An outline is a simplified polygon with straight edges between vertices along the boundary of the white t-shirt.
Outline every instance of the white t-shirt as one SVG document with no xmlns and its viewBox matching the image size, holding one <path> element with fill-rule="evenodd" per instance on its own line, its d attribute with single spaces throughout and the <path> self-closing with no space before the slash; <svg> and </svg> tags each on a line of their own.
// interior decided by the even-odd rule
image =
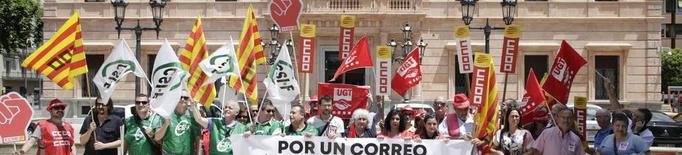
<svg viewBox="0 0 682 155">
<path fill-rule="evenodd" d="M 466 117 L 468 118 L 464 121 L 460 120 L 462 119 L 456 119 L 458 120 L 460 135 L 463 136 L 464 134 L 473 135 L 474 129 L 474 122 L 472 117 Z M 449 136 L 448 123 L 447 119 L 447 115 L 446 115 L 442 122 L 439 124 L 438 129 L 439 135 L 444 135 Z"/>
<path fill-rule="evenodd" d="M 318 131 L 322 132 L 322 136 L 327 136 L 327 134 L 330 130 L 332 131 L 336 131 L 337 136 L 341 136 L 341 134 L 345 131 L 344 127 L 345 127 L 343 120 L 341 118 L 334 116 L 333 115 L 331 121 L 325 131 L 322 131 L 325 126 L 328 122 L 321 119 L 320 119 L 319 115 L 309 118 L 307 121 L 308 124 L 311 124 L 318 129 Z"/>
</svg>

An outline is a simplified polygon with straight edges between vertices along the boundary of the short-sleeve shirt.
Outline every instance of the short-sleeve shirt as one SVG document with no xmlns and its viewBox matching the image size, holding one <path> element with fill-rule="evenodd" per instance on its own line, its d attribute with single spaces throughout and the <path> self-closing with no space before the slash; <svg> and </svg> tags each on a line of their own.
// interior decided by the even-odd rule
<svg viewBox="0 0 682 155">
<path fill-rule="evenodd" d="M 504 153 L 508 154 L 513 152 L 515 154 L 521 154 L 523 149 L 524 145 L 528 145 L 532 143 L 533 139 L 531 133 L 526 130 L 521 129 L 517 129 L 514 133 L 510 134 L 507 133 L 510 131 L 504 132 L 506 133 L 501 133 L 501 130 L 498 130 L 495 134 L 493 138 L 493 142 L 498 145 L 499 145 L 501 149 Z"/>
<path fill-rule="evenodd" d="M 606 128 L 598 130 L 596 134 L 595 133 L 594 141 L 594 145 L 596 146 L 600 146 L 606 136 L 613 134 L 612 126 L 610 125 Z"/>
<path fill-rule="evenodd" d="M 283 129 L 284 127 L 282 123 L 273 119 L 270 119 L 272 120 L 262 123 L 256 123 L 256 132 L 252 134 L 255 135 L 278 135 L 283 132 Z M 247 124 L 247 127 L 251 126 L 253 123 L 254 122 Z"/>
<path fill-rule="evenodd" d="M 462 119 L 457 119 L 459 126 L 459 131 L 461 134 L 459 135 L 464 135 L 465 133 L 470 135 L 474 135 L 472 134 L 474 131 L 474 122 L 472 117 L 466 117 L 468 118 L 464 121 L 460 120 Z M 438 131 L 439 135 L 444 136 L 449 136 L 448 124 L 447 115 L 446 116 L 443 120 L 438 126 Z"/>
<path fill-rule="evenodd" d="M 147 139 L 144 134 L 145 129 L 151 129 L 153 133 L 157 131 L 160 127 L 164 118 L 158 115 L 153 114 L 145 119 L 140 120 L 139 124 L 135 121 L 134 116 L 125 119 L 125 132 L 124 139 L 127 145 L 129 155 L 130 154 L 150 155 L 153 154 L 152 147 L 150 143 L 155 143 L 152 139 Z"/>
<path fill-rule="evenodd" d="M 93 154 L 102 155 L 116 155 L 118 150 L 114 148 L 99 150 L 94 150 L 95 135 L 96 137 L 98 142 L 109 143 L 120 139 L 120 135 L 121 131 L 120 127 L 124 125 L 121 118 L 110 113 L 103 122 L 99 122 L 94 132 L 96 134 L 90 136 L 90 138 L 86 144 L 84 154 L 89 155 Z M 92 117 L 90 116 L 84 119 L 83 124 L 79 133 L 82 135 L 86 133 L 90 125 Z"/>
<path fill-rule="evenodd" d="M 318 131 L 317 128 L 316 128 L 310 124 L 306 123 L 304 129 L 300 131 L 296 131 L 291 124 L 285 128 L 285 135 L 296 136 L 302 136 L 306 134 L 304 133 L 310 133 L 311 135 L 316 136 L 318 135 Z"/>
<path fill-rule="evenodd" d="M 559 127 L 553 127 L 544 130 L 538 138 L 531 144 L 531 148 L 538 150 L 540 154 L 555 155 L 584 155 L 585 153 L 580 139 L 577 135 L 570 131 L 564 132 L 560 131 Z"/>
<path fill-rule="evenodd" d="M 614 135 L 612 134 L 608 136 L 603 140 L 601 145 L 597 147 L 599 147 L 599 151 L 604 155 L 628 154 L 632 154 L 634 153 L 636 154 L 645 153 L 649 151 L 649 145 L 640 137 L 636 135 L 628 133 L 627 137 L 625 141 L 618 142 L 618 143 L 614 145 Z M 614 148 L 615 145 L 617 149 Z"/>
<path fill-rule="evenodd" d="M 171 114 L 170 124 L 163 138 L 163 154 L 188 155 L 193 152 L 193 145 L 196 139 L 196 137 L 200 135 L 200 131 L 199 126 L 194 120 L 191 116 L 189 111 L 183 115 L 179 115 L 175 113 Z"/>
<path fill-rule="evenodd" d="M 338 136 L 341 136 L 343 132 L 344 134 L 345 128 L 344 121 L 340 118 L 332 115 L 331 117 L 332 117 L 330 121 L 326 120 L 322 120 L 319 116 L 312 117 L 307 120 L 307 123 L 312 125 L 317 128 L 317 130 L 321 132 L 321 136 L 327 136 L 330 131 L 335 131 Z M 330 123 L 329 124 L 325 130 L 324 128 L 328 121 Z"/>
<path fill-rule="evenodd" d="M 648 128 L 644 130 L 638 134 L 639 137 L 650 146 L 653 144 L 654 138 L 653 134 Z"/>
<path fill-rule="evenodd" d="M 229 137 L 234 134 L 241 134 L 245 133 L 248 129 L 248 127 L 234 120 L 231 124 L 225 124 L 225 122 L 219 118 L 210 118 L 208 128 L 210 132 L 210 139 L 209 154 L 214 155 L 232 155 L 233 153 L 232 144 Z"/>
</svg>

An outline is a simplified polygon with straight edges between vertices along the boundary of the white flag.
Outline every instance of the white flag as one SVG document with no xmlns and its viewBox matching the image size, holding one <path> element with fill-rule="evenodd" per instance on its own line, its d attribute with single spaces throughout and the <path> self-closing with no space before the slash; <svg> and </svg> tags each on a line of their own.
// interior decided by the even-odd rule
<svg viewBox="0 0 682 155">
<path fill-rule="evenodd" d="M 200 62 L 200 66 L 203 72 L 209 77 L 202 85 L 207 85 L 205 84 L 213 83 L 222 77 L 232 75 L 237 76 L 239 75 L 238 62 L 236 55 L 232 38 L 230 36 L 230 41 L 211 54 L 211 55 Z"/>
<path fill-rule="evenodd" d="M 160 115 L 167 118 L 172 114 L 180 99 L 182 91 L 182 89 L 186 87 L 182 85 L 188 77 L 187 73 L 183 68 L 177 56 L 167 40 L 166 40 L 159 50 L 155 59 L 152 73 L 152 90 L 150 96 L 150 103 L 153 110 Z"/>
<path fill-rule="evenodd" d="M 116 87 L 117 83 L 127 75 L 127 74 L 132 72 L 135 76 L 147 79 L 145 73 L 133 54 L 125 40 L 121 39 L 118 43 L 112 50 L 110 54 L 102 65 L 97 72 L 93 80 L 99 91 L 104 103 L 107 104 L 109 99 L 113 93 Z"/>
<path fill-rule="evenodd" d="M 267 89 L 269 94 L 269 98 L 283 115 L 285 117 L 288 113 L 288 109 L 292 101 L 296 99 L 300 92 L 300 89 L 297 81 L 295 77 L 295 73 L 293 65 L 288 51 L 288 48 L 285 44 L 281 49 L 277 58 L 271 67 L 268 73 L 267 77 L 263 82 Z"/>
</svg>

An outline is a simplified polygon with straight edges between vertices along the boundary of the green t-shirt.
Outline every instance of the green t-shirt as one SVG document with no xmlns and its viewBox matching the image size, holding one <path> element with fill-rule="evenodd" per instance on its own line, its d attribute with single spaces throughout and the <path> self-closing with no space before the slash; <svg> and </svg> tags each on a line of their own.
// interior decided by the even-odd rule
<svg viewBox="0 0 682 155">
<path fill-rule="evenodd" d="M 231 155 L 233 154 L 231 141 L 229 139 L 230 136 L 234 134 L 243 134 L 249 129 L 244 125 L 236 121 L 230 126 L 226 125 L 222 119 L 218 118 L 209 118 L 210 142 L 210 147 L 209 151 L 211 155 L 225 155 L 223 154 Z"/>
<path fill-rule="evenodd" d="M 128 147 L 128 153 L 130 154 L 151 155 L 153 151 L 152 152 L 152 147 L 148 140 L 144 135 L 144 130 L 140 129 L 135 121 L 133 116 L 125 119 L 125 132 L 124 139 Z M 141 121 L 140 124 L 142 124 L 143 128 L 150 128 L 154 133 L 161 125 L 163 120 L 164 120 L 161 116 L 157 115 L 153 115 Z"/>
<path fill-rule="evenodd" d="M 285 130 L 285 135 L 296 136 L 303 136 L 305 132 L 306 133 L 309 133 L 314 136 L 317 136 L 319 133 L 317 129 L 313 125 L 309 124 L 306 123 L 304 129 L 301 131 L 294 131 L 296 130 L 292 128 L 292 125 L 286 127 Z"/>
<path fill-rule="evenodd" d="M 265 123 L 257 123 L 256 126 L 256 132 L 252 134 L 254 135 L 278 135 L 281 133 L 284 126 L 282 123 L 273 119 L 271 119 L 271 120 Z M 247 127 L 250 127 L 251 126 L 253 122 L 247 125 Z"/>
<path fill-rule="evenodd" d="M 179 154 L 188 155 L 193 152 L 193 145 L 200 132 L 199 126 L 194 120 L 191 115 L 190 111 L 186 111 L 185 115 L 180 116 L 175 113 L 171 114 L 171 122 L 163 138 L 163 154 Z"/>
</svg>

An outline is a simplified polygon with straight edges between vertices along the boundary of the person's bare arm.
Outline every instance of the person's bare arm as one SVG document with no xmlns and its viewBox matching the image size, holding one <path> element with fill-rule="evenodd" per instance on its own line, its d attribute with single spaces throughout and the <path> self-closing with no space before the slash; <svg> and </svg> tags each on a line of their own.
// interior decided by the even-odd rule
<svg viewBox="0 0 682 155">
<path fill-rule="evenodd" d="M 120 146 L 121 146 L 122 140 L 117 140 L 112 142 L 106 143 L 99 142 L 95 142 L 94 145 L 95 150 L 99 150 L 106 149 L 116 148 Z"/>
<path fill-rule="evenodd" d="M 90 124 L 90 125 L 86 132 L 80 136 L 80 141 L 83 145 L 84 144 L 88 143 L 89 140 L 96 128 L 96 124 L 95 123 L 91 121 Z"/>
<path fill-rule="evenodd" d="M 603 88 L 605 89 L 609 99 L 610 105 L 612 106 L 612 110 L 616 111 L 618 112 L 622 110 L 622 106 L 619 102 L 618 100 L 619 100 L 617 96 L 617 92 L 615 92 L 615 88 L 611 83 L 611 81 L 607 78 L 601 75 L 597 72 L 600 77 L 602 78 L 603 82 Z"/>
<path fill-rule="evenodd" d="M 154 139 L 157 143 L 161 143 L 161 141 L 165 135 L 166 131 L 170 124 L 170 119 L 168 118 L 167 117 L 162 125 L 159 129 L 155 134 Z"/>
<path fill-rule="evenodd" d="M 196 102 L 193 102 L 192 107 L 191 105 L 192 110 L 192 114 L 195 121 L 203 128 L 207 128 L 208 126 L 208 119 L 201 116 L 199 110 L 196 105 Z"/>
</svg>

